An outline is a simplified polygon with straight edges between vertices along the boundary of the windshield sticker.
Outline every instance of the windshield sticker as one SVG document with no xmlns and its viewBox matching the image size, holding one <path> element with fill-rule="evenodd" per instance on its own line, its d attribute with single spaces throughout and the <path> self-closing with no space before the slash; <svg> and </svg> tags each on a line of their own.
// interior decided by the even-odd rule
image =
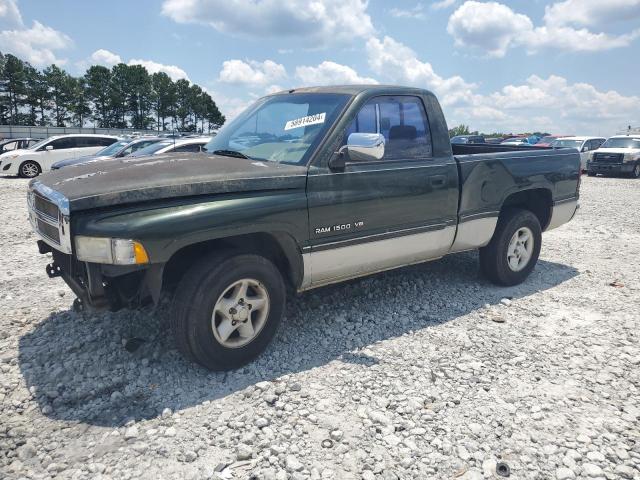
<svg viewBox="0 0 640 480">
<path fill-rule="evenodd" d="M 286 122 L 284 129 L 285 131 L 293 129 L 310 125 L 321 124 L 325 122 L 326 111 L 322 113 L 320 113 L 303 117 Z"/>
</svg>

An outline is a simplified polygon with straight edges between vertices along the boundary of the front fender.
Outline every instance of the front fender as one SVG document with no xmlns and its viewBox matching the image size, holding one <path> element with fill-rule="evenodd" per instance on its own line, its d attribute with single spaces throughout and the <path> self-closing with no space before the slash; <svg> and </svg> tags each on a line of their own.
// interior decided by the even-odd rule
<svg viewBox="0 0 640 480">
<path fill-rule="evenodd" d="M 251 192 L 241 195 L 220 195 L 204 198 L 200 197 L 146 205 L 132 206 L 125 208 L 86 212 L 72 219 L 72 235 L 79 235 L 134 239 L 142 242 L 149 255 L 150 263 L 165 263 L 179 250 L 193 244 L 229 237 L 264 232 L 283 232 L 290 235 L 301 248 L 308 242 L 308 222 L 306 196 L 304 190 L 288 190 L 277 192 Z"/>
</svg>

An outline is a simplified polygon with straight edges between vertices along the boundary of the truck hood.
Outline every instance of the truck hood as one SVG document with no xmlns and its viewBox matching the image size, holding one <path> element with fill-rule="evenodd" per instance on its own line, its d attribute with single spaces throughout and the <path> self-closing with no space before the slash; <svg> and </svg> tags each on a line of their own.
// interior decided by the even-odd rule
<svg viewBox="0 0 640 480">
<path fill-rule="evenodd" d="M 127 157 L 113 161 L 97 162 L 57 170 L 40 176 L 31 183 L 38 182 L 62 194 L 68 199 L 70 212 L 81 210 L 180 197 L 263 190 L 304 189 L 306 184 L 307 167 L 200 153 L 171 153 L 142 157 Z"/>
<path fill-rule="evenodd" d="M 597 153 L 603 153 L 608 154 L 606 153 L 621 154 L 640 154 L 640 149 L 626 148 L 600 148 L 594 152 Z"/>
</svg>

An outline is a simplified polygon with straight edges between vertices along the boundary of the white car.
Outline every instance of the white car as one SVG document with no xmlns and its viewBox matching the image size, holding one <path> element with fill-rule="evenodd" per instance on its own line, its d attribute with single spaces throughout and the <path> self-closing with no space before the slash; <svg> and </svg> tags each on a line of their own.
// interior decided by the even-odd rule
<svg viewBox="0 0 640 480">
<path fill-rule="evenodd" d="M 116 136 L 92 134 L 70 134 L 66 135 L 53 136 L 39 142 L 26 149 L 9 152 L 0 155 L 0 175 L 17 175 L 27 178 L 35 177 L 41 173 L 49 171 L 52 164 L 58 161 L 93 154 L 119 140 Z"/>
<path fill-rule="evenodd" d="M 564 137 L 556 139 L 551 145 L 554 148 L 575 148 L 580 152 L 581 158 L 581 171 L 584 172 L 587 170 L 587 163 L 591 159 L 593 152 L 599 148 L 604 143 L 606 139 L 601 137 L 579 136 L 573 136 L 571 137 Z"/>
<path fill-rule="evenodd" d="M 195 153 L 203 151 L 203 147 L 211 140 L 211 137 L 196 137 L 198 138 L 176 139 L 168 139 L 160 141 L 139 150 L 129 155 L 128 158 L 166 153 L 181 152 L 191 152 Z"/>
</svg>

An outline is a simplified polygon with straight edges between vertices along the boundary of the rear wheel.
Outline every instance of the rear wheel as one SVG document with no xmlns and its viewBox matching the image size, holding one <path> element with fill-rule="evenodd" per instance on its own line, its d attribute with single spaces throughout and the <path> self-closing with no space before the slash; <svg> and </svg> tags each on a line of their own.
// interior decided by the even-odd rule
<svg viewBox="0 0 640 480">
<path fill-rule="evenodd" d="M 186 272 L 177 289 L 172 314 L 172 328 L 178 349 L 187 357 L 212 370 L 227 370 L 240 367 L 257 357 L 266 347 L 274 335 L 283 315 L 285 300 L 285 287 L 280 271 L 267 259 L 256 254 L 214 254 Z"/>
<path fill-rule="evenodd" d="M 24 178 L 32 178 L 38 176 L 41 172 L 40 166 L 34 161 L 29 160 L 22 163 L 19 168 L 19 175 Z"/>
<path fill-rule="evenodd" d="M 587 171 L 587 175 L 590 177 L 592 177 L 596 176 L 596 173 L 591 171 Z"/>
<path fill-rule="evenodd" d="M 541 245 L 541 227 L 537 217 L 532 212 L 522 209 L 514 208 L 507 210 L 501 214 L 493 237 L 490 243 L 480 250 L 480 265 L 482 271 L 488 279 L 497 284 L 507 286 L 515 285 L 523 282 L 534 268 L 539 256 Z"/>
</svg>

